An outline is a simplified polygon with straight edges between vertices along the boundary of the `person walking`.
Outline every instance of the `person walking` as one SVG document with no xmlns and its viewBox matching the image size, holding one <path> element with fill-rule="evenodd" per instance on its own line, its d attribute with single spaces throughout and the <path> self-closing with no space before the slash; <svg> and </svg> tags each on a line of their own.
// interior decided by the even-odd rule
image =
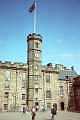
<svg viewBox="0 0 80 120">
<path fill-rule="evenodd" d="M 36 109 L 34 105 L 31 110 L 32 114 L 32 120 L 35 120 L 36 113 Z"/>
<path fill-rule="evenodd" d="M 37 105 L 36 107 L 36 111 L 38 111 L 39 110 L 39 106 Z"/>
<path fill-rule="evenodd" d="M 27 108 L 23 107 L 23 113 L 26 113 L 26 109 Z"/>
<path fill-rule="evenodd" d="M 52 115 L 51 120 L 54 120 L 54 117 L 56 114 L 57 109 L 56 108 L 54 104 L 53 103 L 53 107 L 51 109 L 51 113 Z"/>
</svg>

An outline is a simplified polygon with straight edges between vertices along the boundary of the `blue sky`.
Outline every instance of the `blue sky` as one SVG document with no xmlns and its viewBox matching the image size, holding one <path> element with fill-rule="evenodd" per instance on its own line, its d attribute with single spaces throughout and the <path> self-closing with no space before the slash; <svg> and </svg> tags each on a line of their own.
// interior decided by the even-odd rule
<svg viewBox="0 0 80 120">
<path fill-rule="evenodd" d="M 37 10 L 37 33 L 40 33 L 43 37 L 42 56 L 42 64 L 48 64 L 46 63 L 51 62 L 54 64 L 64 64 L 64 65 L 69 67 L 74 66 L 75 70 L 79 73 L 80 73 L 80 0 L 36 0 L 37 2 L 38 9 Z M 31 5 L 33 0 L 0 0 L 0 60 L 4 61 L 8 61 L 7 60 L 15 62 L 15 61 L 22 62 L 26 62 L 27 60 L 27 51 L 26 53 L 27 48 L 26 37 L 28 34 L 33 32 L 33 13 L 29 13 L 28 10 L 28 9 Z"/>
</svg>

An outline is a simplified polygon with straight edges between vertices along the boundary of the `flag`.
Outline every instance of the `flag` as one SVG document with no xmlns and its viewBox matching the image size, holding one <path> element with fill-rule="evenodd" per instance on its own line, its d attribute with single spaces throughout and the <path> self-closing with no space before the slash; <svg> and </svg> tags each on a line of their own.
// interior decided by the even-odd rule
<svg viewBox="0 0 80 120">
<path fill-rule="evenodd" d="M 29 11 L 31 13 L 35 10 L 36 6 L 35 0 L 34 0 L 33 4 L 30 6 Z"/>
</svg>

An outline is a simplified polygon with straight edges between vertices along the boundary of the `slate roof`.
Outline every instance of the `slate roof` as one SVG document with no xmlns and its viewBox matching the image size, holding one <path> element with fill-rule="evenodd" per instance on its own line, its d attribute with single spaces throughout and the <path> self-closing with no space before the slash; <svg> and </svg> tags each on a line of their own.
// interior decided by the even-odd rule
<svg viewBox="0 0 80 120">
<path fill-rule="evenodd" d="M 60 71 L 59 76 L 59 80 L 65 80 L 66 78 L 67 75 L 69 78 L 73 78 L 78 76 L 78 74 L 74 71 L 76 70 L 67 69 L 69 70 L 65 69 L 67 70 Z"/>
</svg>

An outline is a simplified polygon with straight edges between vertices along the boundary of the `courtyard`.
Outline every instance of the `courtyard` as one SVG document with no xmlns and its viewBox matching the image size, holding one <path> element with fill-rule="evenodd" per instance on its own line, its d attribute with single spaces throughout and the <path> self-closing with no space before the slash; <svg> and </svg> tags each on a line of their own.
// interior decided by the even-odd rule
<svg viewBox="0 0 80 120">
<path fill-rule="evenodd" d="M 31 112 L 26 113 L 18 112 L 1 112 L 0 115 L 0 120 L 31 120 Z M 57 115 L 55 116 L 55 120 L 80 120 L 80 113 L 67 112 L 63 111 L 61 111 L 57 112 Z M 51 116 L 50 111 L 47 111 L 43 112 L 37 112 L 36 115 L 36 119 L 34 120 L 51 120 Z"/>
</svg>

